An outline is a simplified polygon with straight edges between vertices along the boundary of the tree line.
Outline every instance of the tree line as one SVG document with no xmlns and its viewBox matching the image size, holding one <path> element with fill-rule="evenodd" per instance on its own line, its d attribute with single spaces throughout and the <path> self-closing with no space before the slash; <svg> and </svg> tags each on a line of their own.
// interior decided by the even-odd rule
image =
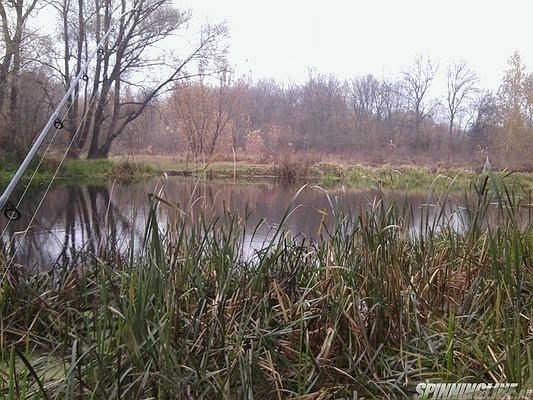
<svg viewBox="0 0 533 400">
<path fill-rule="evenodd" d="M 193 13 L 177 9 L 170 0 L 95 0 L 91 2 L 62 0 L 5 0 L 0 3 L 0 16 L 2 20 L 0 79 L 0 149 L 4 156 L 21 157 L 77 75 L 82 73 L 84 78 L 76 88 L 61 115 L 63 130 L 55 147 L 67 149 L 71 157 L 107 158 L 111 152 L 131 153 L 180 154 L 196 159 L 229 158 L 236 155 L 266 162 L 286 152 L 351 156 L 391 157 L 426 156 L 440 159 L 481 157 L 487 155 L 527 166 L 533 145 L 533 74 L 527 72 L 518 52 L 511 56 L 499 89 L 494 91 L 479 89 L 477 74 L 462 59 L 443 67 L 422 56 L 418 57 L 394 79 L 383 79 L 370 74 L 343 81 L 334 76 L 310 72 L 305 83 L 280 83 L 273 80 L 255 81 L 249 76 L 236 77 L 228 66 L 225 56 L 227 33 L 225 25 L 206 26 L 193 34 L 188 26 Z M 56 32 L 50 36 L 31 28 L 30 17 L 46 6 L 56 18 Z M 432 97 L 432 88 L 438 68 L 446 69 L 446 93 L 439 98 Z M 84 63 L 106 34 L 110 34 L 91 66 L 84 72 Z M 168 46 L 180 36 L 187 36 L 178 46 Z"/>
<path fill-rule="evenodd" d="M 159 101 L 156 112 L 146 114 L 142 123 L 132 126 L 131 136 L 122 138 L 116 145 L 119 151 L 161 154 L 185 154 L 195 159 L 230 158 L 235 154 L 263 161 L 272 160 L 288 151 L 390 160 L 423 157 L 442 160 L 471 160 L 473 156 L 483 161 L 488 156 L 513 166 L 529 167 L 529 156 L 533 148 L 533 74 L 527 73 L 519 54 L 515 53 L 510 59 L 499 89 L 495 92 L 477 87 L 478 77 L 465 61 L 454 62 L 446 67 L 446 93 L 440 98 L 429 97 L 437 68 L 428 58 L 419 57 L 394 80 L 380 79 L 371 74 L 342 81 L 333 76 L 310 72 L 307 82 L 283 84 L 272 80 L 254 81 L 247 76 L 235 78 L 227 71 L 218 75 L 218 80 L 200 79 L 174 84 L 167 97 Z"/>
<path fill-rule="evenodd" d="M 69 88 L 75 84 L 76 77 L 83 76 L 60 115 L 60 126 L 64 126 L 63 144 L 68 144 L 70 157 L 77 157 L 85 153 L 90 158 L 107 158 L 114 140 L 127 132 L 130 125 L 148 110 L 159 97 L 164 95 L 169 86 L 180 81 L 213 74 L 226 69 L 224 39 L 228 35 L 225 25 L 206 25 L 193 35 L 188 34 L 188 25 L 192 16 L 191 11 L 177 9 L 172 0 L 1 0 L 0 5 L 0 16 L 2 23 L 0 77 L 0 146 L 5 154 L 20 157 Z M 52 35 L 32 26 L 32 17 L 45 14 L 45 18 L 52 15 L 57 27 Z M 169 51 L 168 40 L 180 44 L 179 51 Z M 96 53 L 95 61 L 86 67 L 86 61 Z"/>
</svg>

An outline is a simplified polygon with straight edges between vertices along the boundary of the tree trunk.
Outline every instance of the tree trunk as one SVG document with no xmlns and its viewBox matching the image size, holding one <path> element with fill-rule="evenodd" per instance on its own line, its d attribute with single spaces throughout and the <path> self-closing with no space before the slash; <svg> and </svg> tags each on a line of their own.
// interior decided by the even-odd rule
<svg viewBox="0 0 533 400">
<path fill-rule="evenodd" d="M 105 144 L 100 147 L 91 147 L 88 154 L 87 158 L 90 159 L 107 159 L 109 156 L 111 145 L 110 145 Z"/>
<path fill-rule="evenodd" d="M 206 62 L 224 54 L 218 51 L 218 38 L 227 34 L 224 26 L 209 27 L 202 32 L 197 45 L 191 52 L 178 60 L 170 52 L 159 62 L 162 68 L 166 65 L 173 65 L 166 78 L 161 80 L 148 76 L 143 88 L 139 89 L 141 84 L 127 81 L 133 74 L 138 74 L 142 67 L 154 67 L 153 60 L 145 54 L 147 47 L 152 46 L 180 29 L 185 28 L 191 14 L 174 9 L 171 0 L 146 0 L 142 1 L 110 0 L 94 0 L 94 9 L 85 8 L 88 2 L 77 0 L 78 8 L 76 32 L 70 35 L 71 44 L 75 38 L 73 53 L 77 51 L 77 60 L 85 60 L 93 45 L 92 38 L 96 39 L 96 43 L 102 43 L 96 56 L 96 65 L 89 68 L 89 80 L 92 84 L 77 92 L 82 98 L 75 96 L 73 105 L 79 105 L 77 112 L 72 111 L 72 124 L 76 126 L 76 130 L 70 132 L 73 139 L 74 132 L 80 130 L 69 156 L 78 157 L 89 141 L 88 158 L 95 159 L 108 158 L 113 141 L 125 131 L 126 126 L 138 118 L 153 101 L 172 83 L 187 78 L 184 69 L 190 62 L 201 60 Z M 69 13 L 67 21 L 73 21 L 72 14 L 65 3 L 64 9 L 65 15 Z M 85 16 L 94 15 L 95 24 L 86 24 Z M 72 29 L 73 24 L 65 24 L 63 30 Z M 213 73 L 205 69 L 199 75 Z M 66 42 L 64 51 L 68 53 L 68 46 Z M 69 40 L 66 32 L 63 40 Z M 67 82 L 69 78 L 64 75 L 63 80 Z M 133 5 L 137 5 L 134 10 L 129 10 Z M 116 14 L 120 12 L 120 19 Z"/>
</svg>

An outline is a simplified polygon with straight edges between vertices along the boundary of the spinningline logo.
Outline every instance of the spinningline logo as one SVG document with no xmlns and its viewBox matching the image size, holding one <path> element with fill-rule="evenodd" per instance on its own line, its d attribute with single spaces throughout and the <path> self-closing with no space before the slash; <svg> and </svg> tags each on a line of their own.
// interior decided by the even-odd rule
<svg viewBox="0 0 533 400">
<path fill-rule="evenodd" d="M 436 383 L 422 382 L 417 384 L 416 389 L 416 394 L 412 397 L 417 400 L 434 399 L 440 399 L 453 400 L 458 399 L 462 400 L 483 398 L 481 399 L 526 399 L 533 394 L 533 389 L 527 389 L 517 390 L 518 383 Z"/>
</svg>

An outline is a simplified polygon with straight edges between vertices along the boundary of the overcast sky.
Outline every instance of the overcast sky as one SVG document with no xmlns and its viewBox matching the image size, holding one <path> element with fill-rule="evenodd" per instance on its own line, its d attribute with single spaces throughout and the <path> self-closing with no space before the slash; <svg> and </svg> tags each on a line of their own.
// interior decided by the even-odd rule
<svg viewBox="0 0 533 400">
<path fill-rule="evenodd" d="M 411 66 L 417 55 L 427 56 L 439 66 L 438 85 L 443 85 L 445 71 L 451 60 L 465 59 L 470 67 L 479 74 L 481 88 L 497 89 L 508 61 L 514 51 L 518 51 L 528 70 L 533 72 L 533 0 L 330 0 L 326 1 L 304 0 L 176 0 L 177 4 L 192 8 L 196 20 L 215 22 L 226 21 L 230 31 L 230 60 L 239 74 L 247 73 L 256 78 L 273 78 L 286 81 L 305 82 L 310 68 L 324 74 L 335 74 L 340 80 L 371 73 L 378 77 L 397 78 L 401 70 Z"/>
</svg>

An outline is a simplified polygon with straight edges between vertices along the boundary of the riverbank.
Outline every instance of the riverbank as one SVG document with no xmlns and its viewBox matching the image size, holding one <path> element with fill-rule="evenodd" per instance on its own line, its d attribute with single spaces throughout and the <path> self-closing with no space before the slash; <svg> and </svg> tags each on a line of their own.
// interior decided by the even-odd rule
<svg viewBox="0 0 533 400">
<path fill-rule="evenodd" d="M 441 168 L 424 165 L 393 165 L 389 164 L 377 165 L 371 165 L 331 162 L 308 162 L 304 160 L 285 158 L 276 163 L 266 164 L 246 162 L 224 162 L 188 163 L 177 157 L 165 156 L 137 156 L 133 158 L 117 157 L 111 159 L 117 162 L 134 161 L 157 171 L 161 171 L 169 175 L 192 176 L 197 178 L 231 180 L 244 180 L 273 179 L 284 183 L 305 182 L 311 182 L 327 188 L 342 185 L 362 190 L 378 188 L 385 190 L 391 189 L 425 191 L 431 188 L 437 190 L 449 190 L 451 184 L 453 190 L 461 191 L 467 189 L 482 171 L 476 171 L 465 168 Z M 507 184 L 511 187 L 519 187 L 526 191 L 533 190 L 533 174 L 524 172 L 493 171 L 498 178 L 505 177 Z"/>
<path fill-rule="evenodd" d="M 73 181 L 80 184 L 95 182 L 105 182 L 111 179 L 117 179 L 123 181 L 143 178 L 160 175 L 161 171 L 151 166 L 147 163 L 142 163 L 117 160 L 89 160 L 85 159 L 73 160 L 65 160 L 61 166 L 58 159 L 50 158 L 46 158 L 41 163 L 34 161 L 30 164 L 22 179 L 25 183 L 31 179 L 38 184 L 48 182 L 53 178 L 56 173 L 55 179 L 62 181 Z M 12 178 L 20 165 L 10 161 L 0 160 L 0 182 L 7 182 Z"/>
<path fill-rule="evenodd" d="M 467 189 L 481 172 L 459 168 L 439 168 L 421 165 L 369 165 L 329 162 L 320 162 L 314 163 L 297 160 L 284 159 L 277 163 L 265 164 L 246 162 L 224 162 L 188 163 L 179 158 L 167 156 L 144 156 L 128 157 L 116 156 L 106 160 L 66 160 L 58 171 L 56 179 L 63 181 L 70 180 L 79 183 L 88 182 L 104 182 L 110 179 L 129 181 L 166 174 L 172 176 L 194 177 L 199 179 L 248 181 L 253 180 L 275 180 L 282 183 L 311 182 L 326 188 L 342 185 L 362 190 L 378 188 L 385 190 L 427 190 L 431 188 L 437 190 L 450 189 L 460 191 Z M 533 174 L 522 172 L 493 171 L 497 177 L 505 177 L 508 187 L 519 188 L 526 191 L 533 190 Z M 47 182 L 51 180 L 60 162 L 54 159 L 45 159 L 35 175 L 34 181 L 38 183 Z M 3 160 L 0 164 L 0 182 L 8 182 L 19 166 Z M 32 163 L 23 179 L 27 180 L 37 168 L 37 163 Z"/>
<path fill-rule="evenodd" d="M 195 211 L 177 210 L 174 205 L 153 197 L 146 218 L 142 252 L 114 252 L 115 236 L 103 241 L 96 255 L 88 249 L 74 257 L 72 266 L 39 273 L 0 261 L 0 330 L 0 398 L 115 398 L 215 399 L 268 398 L 336 399 L 341 398 L 411 398 L 420 382 L 514 382 L 522 389 L 532 385 L 533 345 L 531 334 L 533 301 L 533 231 L 530 223 L 524 228 L 517 217 L 532 207 L 490 172 L 474 182 L 474 195 L 464 214 L 468 227 L 458 233 L 452 220 L 442 214 L 441 220 L 422 219 L 416 230 L 411 230 L 413 205 L 391 203 L 377 197 L 370 210 L 357 212 L 341 207 L 342 198 L 331 198 L 329 214 L 336 216 L 334 225 L 311 242 L 292 236 L 282 220 L 263 247 L 245 256 L 244 242 L 250 240 L 245 211 L 227 207 L 222 218 Z M 159 220 L 161 206 L 173 213 L 169 220 Z M 285 216 L 298 206 L 297 193 Z M 494 219 L 488 220 L 491 208 L 499 210 Z"/>
</svg>

